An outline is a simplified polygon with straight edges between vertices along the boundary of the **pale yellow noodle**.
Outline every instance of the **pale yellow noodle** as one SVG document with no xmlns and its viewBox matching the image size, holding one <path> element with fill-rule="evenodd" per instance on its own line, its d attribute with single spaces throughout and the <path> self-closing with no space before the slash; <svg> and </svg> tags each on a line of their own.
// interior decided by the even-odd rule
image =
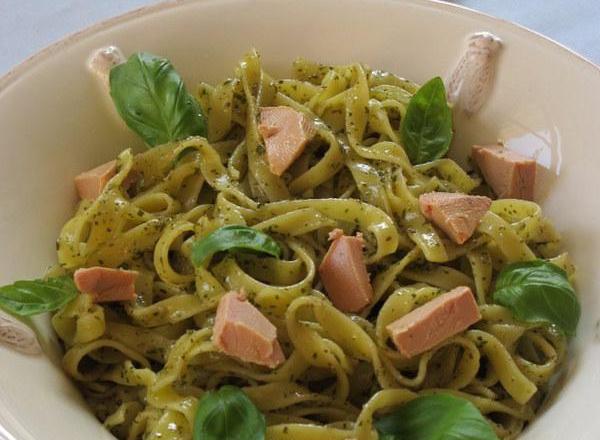
<svg viewBox="0 0 600 440">
<path fill-rule="evenodd" d="M 566 339 L 551 328 L 517 322 L 506 308 L 492 304 L 493 279 L 506 263 L 541 258 L 549 259 L 573 276 L 574 268 L 560 246 L 560 237 L 535 203 L 518 200 L 495 200 L 475 234 L 466 244 L 458 247 L 421 215 L 417 197 L 427 191 L 473 192 L 482 183 L 448 158 L 412 166 L 401 144 L 399 124 L 418 85 L 394 75 L 360 65 L 326 66 L 299 59 L 294 64 L 294 78 L 275 80 L 264 71 L 254 50 L 242 60 L 233 77 L 215 86 L 201 84 L 196 95 L 208 118 L 208 138 L 194 137 L 136 154 L 127 149 L 118 156 L 118 171 L 96 201 L 81 201 L 73 217 L 65 224 L 58 238 L 58 262 L 64 274 L 92 264 L 138 270 L 137 301 L 121 305 L 93 303 L 91 295 L 81 295 L 53 316 L 52 322 L 65 347 L 64 368 L 80 385 L 85 397 L 108 429 L 121 439 L 191 440 L 196 404 L 205 391 L 229 383 L 240 385 L 266 417 L 268 440 L 377 440 L 373 419 L 423 394 L 446 392 L 468 399 L 480 409 L 502 439 L 514 439 L 534 416 L 566 354 Z M 385 326 L 459 284 L 473 287 L 483 317 L 479 323 L 413 359 L 405 359 L 391 344 Z M 220 354 L 211 340 L 216 308 L 223 293 L 244 288 L 249 298 L 276 326 L 287 360 L 273 371 Z M 365 255 L 374 289 L 374 301 L 360 316 L 341 313 L 326 299 L 317 269 L 328 247 L 327 234 L 338 226 L 347 233 L 362 232 L 366 241 Z M 289 105 L 314 121 L 317 133 L 300 158 L 281 178 L 270 173 L 258 124 L 260 106 Z M 271 235 L 283 246 L 283 259 L 247 254 L 217 255 L 195 269 L 190 262 L 191 244 L 219 227 L 234 224 L 248 225 Z"/>
</svg>

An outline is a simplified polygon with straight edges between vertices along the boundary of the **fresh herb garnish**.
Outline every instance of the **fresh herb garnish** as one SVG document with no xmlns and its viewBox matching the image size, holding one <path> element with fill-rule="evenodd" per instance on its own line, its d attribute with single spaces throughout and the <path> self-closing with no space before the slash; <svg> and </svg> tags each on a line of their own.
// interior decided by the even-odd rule
<svg viewBox="0 0 600 440">
<path fill-rule="evenodd" d="M 231 250 L 236 251 L 241 250 L 245 250 L 263 253 L 279 258 L 281 254 L 281 249 L 277 242 L 268 235 L 260 231 L 245 226 L 237 225 L 230 225 L 219 228 L 202 239 L 194 242 L 192 246 L 192 262 L 197 266 L 201 264 L 209 257 L 215 253 L 220 251 Z"/>
<path fill-rule="evenodd" d="M 453 135 L 452 128 L 452 112 L 447 102 L 444 84 L 440 77 L 435 77 L 422 86 L 411 99 L 408 105 L 405 117 L 401 120 L 400 133 L 402 142 L 410 161 L 414 164 L 419 164 L 443 157 L 447 152 Z"/>
<path fill-rule="evenodd" d="M 182 79 L 168 60 L 148 53 L 135 53 L 126 62 L 112 68 L 110 74 L 110 91 L 115 107 L 128 126 L 145 140 L 150 147 L 183 139 L 195 135 L 206 136 L 206 122 L 201 108 L 193 96 L 188 93 Z"/>
<path fill-rule="evenodd" d="M 56 310 L 62 307 L 76 297 L 78 291 L 72 279 L 66 276 L 46 279 L 44 280 L 26 280 L 18 281 L 10 285 L 0 287 L 0 307 L 12 314 L 19 316 L 30 316 Z"/>
<path fill-rule="evenodd" d="M 242 390 L 233 386 L 223 386 L 217 391 L 205 393 L 199 401 L 195 417 L 193 437 L 194 440 L 264 440 L 266 428 L 265 418 Z"/>
<path fill-rule="evenodd" d="M 581 308 L 578 300 L 565 272 L 557 266 L 544 260 L 533 260 L 535 261 L 521 262 L 512 264 L 503 269 L 498 276 L 493 295 L 494 302 L 509 308 L 517 319 L 525 322 L 554 324 L 568 336 L 574 336 L 581 313 Z"/>
<path fill-rule="evenodd" d="M 448 394 L 441 393 L 419 397 L 405 404 L 391 413 L 384 416 L 375 422 L 375 426 L 379 434 L 379 439 L 392 440 L 498 440 L 490 423 L 486 421 L 478 409 L 470 401 Z"/>
</svg>

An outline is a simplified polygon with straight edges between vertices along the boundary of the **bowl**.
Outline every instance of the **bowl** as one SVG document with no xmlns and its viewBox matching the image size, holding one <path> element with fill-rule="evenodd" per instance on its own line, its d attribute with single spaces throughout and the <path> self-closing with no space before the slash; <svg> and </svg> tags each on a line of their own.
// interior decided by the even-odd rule
<svg viewBox="0 0 600 440">
<path fill-rule="evenodd" d="M 37 54 L 0 79 L 0 200 L 1 267 L 0 284 L 38 276 L 55 261 L 54 240 L 77 200 L 71 179 L 80 171 L 106 161 L 127 146 L 142 149 L 141 142 L 113 116 L 103 92 L 86 69 L 86 60 L 96 48 L 117 44 L 126 54 L 143 49 L 170 58 L 189 86 L 202 81 L 215 82 L 231 72 L 239 58 L 253 46 L 261 52 L 266 68 L 275 75 L 289 74 L 291 61 L 298 56 L 330 63 L 359 61 L 421 82 L 437 74 L 448 78 L 465 47 L 468 35 L 487 30 L 501 38 L 503 45 L 495 70 L 494 86 L 480 111 L 469 117 L 462 113 L 457 119 L 453 155 L 463 162 L 470 145 L 501 140 L 514 149 L 535 157 L 543 168 L 539 197 L 545 213 L 555 222 L 578 267 L 577 286 L 584 312 L 568 362 L 543 413 L 527 430 L 522 439 L 600 439 L 599 403 L 592 393 L 600 387 L 600 337 L 600 271 L 596 270 L 600 255 L 600 197 L 595 193 L 600 162 L 597 143 L 600 138 L 600 69 L 580 56 L 541 36 L 513 24 L 449 4 L 418 0 L 346 0 L 343 5 L 334 0 L 206 0 L 169 2 L 141 9 L 99 24 L 67 38 Z M 0 436 L 9 439 L 112 438 L 86 407 L 74 386 L 61 371 L 59 348 L 46 316 L 37 321 L 46 356 L 26 356 L 0 346 Z"/>
</svg>

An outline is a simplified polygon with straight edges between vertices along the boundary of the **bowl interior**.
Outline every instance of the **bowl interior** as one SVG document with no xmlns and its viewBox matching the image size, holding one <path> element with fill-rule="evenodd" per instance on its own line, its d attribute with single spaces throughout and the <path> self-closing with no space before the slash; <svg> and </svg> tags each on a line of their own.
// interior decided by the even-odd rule
<svg viewBox="0 0 600 440">
<path fill-rule="evenodd" d="M 0 235 L 2 239 L 0 283 L 38 276 L 54 261 L 54 241 L 63 223 L 71 214 L 76 198 L 71 178 L 79 172 L 114 157 L 116 153 L 130 145 L 141 149 L 141 142 L 112 115 L 108 101 L 87 71 L 84 63 L 94 49 L 111 44 L 120 46 L 126 54 L 142 49 L 169 57 L 191 88 L 199 81 L 215 82 L 229 75 L 244 52 L 255 46 L 261 53 L 266 69 L 278 76 L 289 75 L 291 61 L 299 55 L 327 63 L 362 62 L 422 82 L 436 75 L 447 76 L 454 66 L 470 33 L 489 30 L 504 40 L 493 91 L 485 107 L 472 118 L 457 117 L 453 154 L 462 161 L 471 144 L 503 140 L 511 147 L 536 157 L 544 167 L 538 196 L 546 215 L 554 220 L 578 266 L 578 288 L 584 312 L 558 396 L 522 438 L 572 439 L 572 426 L 577 426 L 580 438 L 600 438 L 600 424 L 595 419 L 599 404 L 588 403 L 585 390 L 600 386 L 597 370 L 600 354 L 596 324 L 600 317 L 600 304 L 596 292 L 600 286 L 600 276 L 594 265 L 600 258 L 600 200 L 594 189 L 600 157 L 595 148 L 600 135 L 600 125 L 595 120 L 600 112 L 600 70 L 560 46 L 512 24 L 446 4 L 414 0 L 345 0 L 343 9 L 336 0 L 306 0 L 299 2 L 284 0 L 207 0 L 169 3 L 130 14 L 70 37 L 30 60 L 0 80 L 0 170 L 1 188 Z M 83 437 L 112 438 L 86 409 L 81 398 L 61 371 L 58 348 L 45 319 L 39 320 L 49 357 L 25 357 L 0 346 L 0 435 L 26 440 Z"/>
</svg>

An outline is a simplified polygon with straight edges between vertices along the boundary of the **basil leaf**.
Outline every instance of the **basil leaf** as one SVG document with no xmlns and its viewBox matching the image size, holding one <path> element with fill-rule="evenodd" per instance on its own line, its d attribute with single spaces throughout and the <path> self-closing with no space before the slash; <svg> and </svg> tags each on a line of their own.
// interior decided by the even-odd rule
<svg viewBox="0 0 600 440">
<path fill-rule="evenodd" d="M 557 266 L 544 260 L 534 260 L 534 261 L 514 263 L 509 265 L 502 270 L 498 276 L 493 295 L 494 302 L 509 308 L 517 319 L 527 322 L 537 323 L 542 322 L 556 325 L 560 329 L 568 336 L 574 336 L 582 309 L 565 272 Z"/>
<path fill-rule="evenodd" d="M 277 242 L 268 235 L 260 231 L 245 226 L 237 225 L 230 225 L 219 228 L 206 236 L 206 237 L 193 243 L 192 248 L 192 262 L 197 266 L 203 263 L 205 259 L 217 252 L 227 250 L 237 251 L 240 250 L 246 250 L 265 253 L 277 258 L 281 256 L 281 249 Z"/>
<path fill-rule="evenodd" d="M 153 146 L 183 139 L 195 135 L 206 136 L 206 122 L 200 106 L 193 96 L 188 93 L 182 79 L 168 60 L 148 53 L 135 53 L 124 63 L 113 67 L 110 72 L 110 93 L 117 110 L 128 126 L 145 140 L 148 145 Z"/>
<path fill-rule="evenodd" d="M 422 86 L 411 99 L 408 105 L 405 117 L 401 119 L 400 132 L 401 140 L 411 163 L 418 164 L 434 160 L 444 156 L 447 152 L 453 135 L 452 128 L 452 112 L 447 102 L 444 84 L 440 77 L 435 77 Z"/>
<path fill-rule="evenodd" d="M 485 419 L 477 408 L 470 401 L 448 394 L 441 393 L 419 397 L 405 404 L 393 412 L 384 416 L 375 422 L 375 426 L 381 438 L 388 440 L 499 440 L 490 423 Z"/>
<path fill-rule="evenodd" d="M 195 440 L 264 440 L 266 428 L 265 418 L 246 395 L 239 388 L 232 386 L 223 386 L 218 391 L 205 393 L 199 402 L 195 416 L 193 438 Z"/>
<path fill-rule="evenodd" d="M 66 276 L 46 279 L 44 280 L 29 280 L 18 281 L 10 285 L 0 287 L 0 307 L 13 314 L 19 316 L 29 316 L 56 310 L 62 307 L 76 297 L 78 291 L 72 279 Z"/>
</svg>

